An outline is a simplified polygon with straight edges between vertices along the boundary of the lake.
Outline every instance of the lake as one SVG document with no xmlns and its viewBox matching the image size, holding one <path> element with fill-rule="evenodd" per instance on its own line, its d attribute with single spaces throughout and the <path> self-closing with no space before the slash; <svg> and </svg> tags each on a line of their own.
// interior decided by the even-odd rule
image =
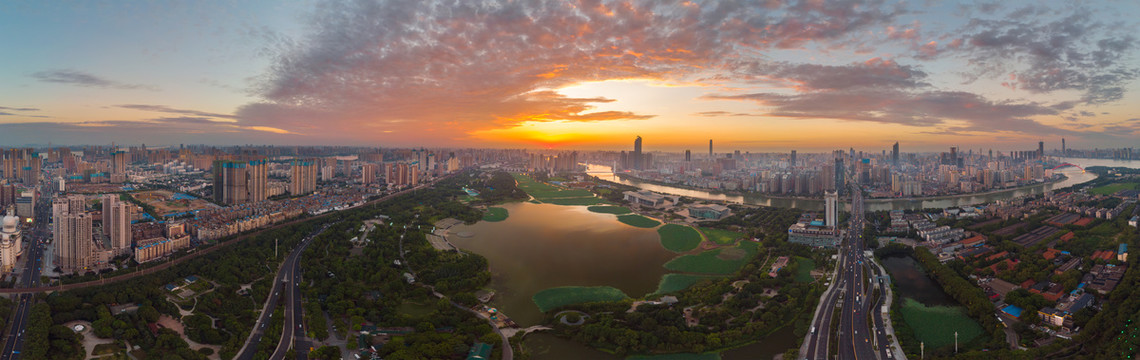
<svg viewBox="0 0 1140 360">
<path fill-rule="evenodd" d="M 502 205 L 509 213 L 508 219 L 500 222 L 480 222 L 473 225 L 460 225 L 452 228 L 449 240 L 459 248 L 477 253 L 487 258 L 492 274 L 491 288 L 497 291 L 492 303 L 523 327 L 541 324 L 543 315 L 531 299 L 535 293 L 552 287 L 565 286 L 611 286 L 621 290 L 631 297 L 639 297 L 654 291 L 665 270 L 662 265 L 677 255 L 662 248 L 656 229 L 638 228 L 620 223 L 614 215 L 589 212 L 585 206 L 567 206 L 521 202 Z M 460 233 L 471 233 L 470 237 L 460 237 Z"/>
</svg>

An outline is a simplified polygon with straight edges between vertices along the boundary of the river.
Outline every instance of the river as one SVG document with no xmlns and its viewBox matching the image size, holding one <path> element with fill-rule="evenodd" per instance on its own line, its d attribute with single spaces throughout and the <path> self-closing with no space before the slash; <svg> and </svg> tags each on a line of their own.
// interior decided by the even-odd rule
<svg viewBox="0 0 1140 360">
<path fill-rule="evenodd" d="M 890 210 L 910 210 L 926 208 L 943 208 L 975 205 L 1027 195 L 1040 194 L 1048 190 L 1059 189 L 1087 182 L 1096 178 L 1095 174 L 1085 172 L 1076 168 L 1069 167 L 1057 171 L 1066 175 L 1067 179 L 1053 183 L 1032 185 L 983 193 L 909 199 L 866 199 L 866 206 L 869 211 Z M 684 196 L 695 198 L 745 204 L 813 210 L 822 210 L 824 205 L 822 199 L 789 198 L 764 196 L 760 194 L 732 195 L 701 190 L 656 184 L 627 177 L 621 178 L 613 174 L 611 166 L 588 164 L 588 173 L 602 179 L 661 193 Z M 1062 158 L 1058 160 L 1083 167 L 1100 166 L 1140 168 L 1140 160 L 1124 160 Z"/>
</svg>

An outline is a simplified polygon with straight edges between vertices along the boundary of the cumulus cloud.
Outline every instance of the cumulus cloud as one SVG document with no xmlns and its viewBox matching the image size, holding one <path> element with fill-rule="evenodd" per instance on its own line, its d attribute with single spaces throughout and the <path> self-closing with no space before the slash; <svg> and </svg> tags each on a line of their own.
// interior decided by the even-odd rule
<svg viewBox="0 0 1140 360">
<path fill-rule="evenodd" d="M 845 90 L 859 88 L 883 88 L 910 89 L 930 86 L 926 81 L 927 74 L 914 66 L 901 65 L 889 59 L 873 58 L 864 62 L 840 66 L 785 62 L 755 63 L 739 67 L 737 77 L 743 79 L 758 79 L 793 88 L 802 91 L 827 90 Z"/>
<path fill-rule="evenodd" d="M 1061 12 L 1068 15 L 1051 19 L 1053 12 L 1044 7 L 1033 6 L 1013 10 L 1000 20 L 976 18 L 960 29 L 951 46 L 939 47 L 936 43 L 917 52 L 920 59 L 935 59 L 942 55 L 959 56 L 968 61 L 971 66 L 966 72 L 968 83 L 981 78 L 1011 78 L 1002 85 L 1035 93 L 1050 93 L 1062 90 L 1073 90 L 1083 93 L 1081 101 L 1088 104 L 1099 104 L 1117 101 L 1123 98 L 1126 84 L 1135 79 L 1140 72 L 1135 63 L 1128 59 L 1138 45 L 1130 26 L 1100 22 L 1090 10 L 1081 8 Z"/>
<path fill-rule="evenodd" d="M 902 12 L 901 6 L 881 0 L 807 1 L 769 2 L 762 6 L 732 1 L 709 2 L 584 0 L 565 2 L 491 1 L 469 2 L 431 1 L 337 1 L 320 3 L 312 19 L 312 30 L 306 38 L 277 43 L 274 63 L 255 88 L 264 100 L 239 108 L 234 114 L 249 124 L 271 126 L 307 133 L 320 130 L 361 137 L 405 130 L 434 130 L 449 134 L 513 126 L 525 121 L 597 121 L 646 119 L 652 115 L 620 111 L 592 112 L 604 99 L 567 98 L 551 90 L 578 82 L 628 78 L 681 79 L 695 75 L 730 71 L 743 52 L 805 47 L 809 44 L 840 46 L 858 31 L 882 27 Z"/>
<path fill-rule="evenodd" d="M 155 91 L 159 90 L 157 87 L 150 85 L 125 83 L 111 80 L 88 73 L 74 70 L 61 69 L 57 70 L 42 71 L 30 75 L 36 79 L 43 82 L 67 84 L 88 87 L 123 89 L 131 90 L 140 89 Z"/>
<path fill-rule="evenodd" d="M 835 119 L 930 127 L 944 124 L 946 120 L 961 120 L 971 125 L 959 130 L 984 131 L 1003 131 L 1036 134 L 1071 134 L 1071 131 L 1046 125 L 1029 118 L 1034 116 L 1059 114 L 1056 110 L 1042 104 L 1031 102 L 993 101 L 973 93 L 953 91 L 923 91 L 913 92 L 894 89 L 864 89 L 853 91 L 827 91 L 798 94 L 752 93 L 729 95 L 710 95 L 705 98 L 717 100 L 752 100 L 765 107 L 768 115 L 796 119 Z"/>
</svg>

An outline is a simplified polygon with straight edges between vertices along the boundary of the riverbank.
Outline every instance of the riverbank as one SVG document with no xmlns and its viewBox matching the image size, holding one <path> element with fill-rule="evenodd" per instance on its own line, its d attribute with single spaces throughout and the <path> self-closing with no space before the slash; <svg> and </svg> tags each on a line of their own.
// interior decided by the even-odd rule
<svg viewBox="0 0 1140 360">
<path fill-rule="evenodd" d="M 640 178 L 629 174 L 615 173 L 616 177 L 622 178 L 627 177 L 634 181 L 661 186 L 678 188 L 688 190 L 705 192 L 716 195 L 744 197 L 755 197 L 779 200 L 798 200 L 823 201 L 823 196 L 787 196 L 751 191 L 725 191 L 665 182 Z M 936 201 L 968 196 L 985 196 L 1029 189 L 1055 184 L 1069 180 L 1069 177 L 1062 174 L 1062 178 L 1045 182 L 979 192 L 930 196 L 910 197 L 880 197 L 876 198 L 870 197 L 866 198 L 865 202 L 912 201 Z"/>
</svg>

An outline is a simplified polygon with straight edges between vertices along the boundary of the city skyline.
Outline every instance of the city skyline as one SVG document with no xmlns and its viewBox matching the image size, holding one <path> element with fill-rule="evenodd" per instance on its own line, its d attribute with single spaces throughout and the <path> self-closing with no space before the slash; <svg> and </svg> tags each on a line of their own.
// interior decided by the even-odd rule
<svg viewBox="0 0 1140 360">
<path fill-rule="evenodd" d="M 251 1 L 172 4 L 0 4 L 0 39 L 21 52 L 0 71 L 0 147 L 34 144 L 212 144 L 332 145 L 625 150 L 636 135 L 646 139 L 644 152 L 700 150 L 712 138 L 720 151 L 823 152 L 836 148 L 887 149 L 898 140 L 905 152 L 937 152 L 952 146 L 968 149 L 1028 149 L 1044 140 L 1046 149 L 1128 148 L 1140 128 L 1135 29 L 1138 4 L 1111 2 L 1073 4 L 1028 2 L 911 4 L 881 1 L 793 2 L 749 6 L 728 2 L 539 2 L 501 3 L 372 2 L 286 3 Z"/>
</svg>

